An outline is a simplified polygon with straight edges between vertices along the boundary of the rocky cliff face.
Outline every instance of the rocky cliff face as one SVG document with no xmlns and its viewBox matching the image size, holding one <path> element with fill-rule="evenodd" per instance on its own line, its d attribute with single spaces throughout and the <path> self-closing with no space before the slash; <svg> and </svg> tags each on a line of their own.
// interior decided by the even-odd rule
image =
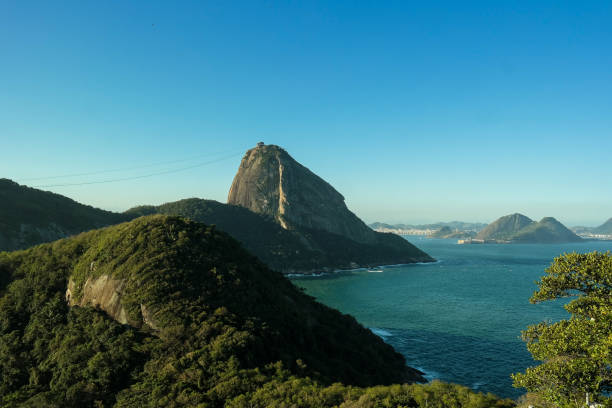
<svg viewBox="0 0 612 408">
<path fill-rule="evenodd" d="M 102 310 L 119 322 L 123 324 L 130 324 L 136 327 L 140 325 L 129 320 L 125 309 L 121 303 L 121 291 L 126 282 L 122 279 L 114 279 L 108 275 L 103 275 L 97 278 L 88 278 L 83 287 L 83 293 L 80 299 L 77 300 L 74 295 L 75 291 L 75 283 L 73 279 L 69 280 L 68 287 L 65 294 L 66 300 L 70 306 L 90 306 Z"/>
<path fill-rule="evenodd" d="M 299 227 L 322 230 L 341 235 L 362 243 L 377 243 L 377 234 L 372 230 L 347 208 L 343 196 L 328 183 L 292 158 L 284 149 L 274 145 L 261 145 L 247 151 L 232 184 L 228 198 L 228 203 L 245 207 L 256 213 L 272 216 L 284 229 L 292 229 Z"/>
<path fill-rule="evenodd" d="M 65 295 L 66 300 L 70 306 L 92 307 L 105 312 L 114 319 L 122 324 L 127 324 L 133 327 L 140 328 L 145 324 L 154 330 L 160 330 L 151 310 L 145 304 L 140 304 L 140 310 L 141 320 L 137 320 L 129 316 L 122 301 L 122 297 L 126 284 L 126 279 L 116 279 L 107 274 L 104 274 L 96 278 L 90 276 L 84 284 L 82 290 L 82 294 L 80 298 L 75 297 L 76 289 L 75 281 L 70 278 Z"/>
</svg>

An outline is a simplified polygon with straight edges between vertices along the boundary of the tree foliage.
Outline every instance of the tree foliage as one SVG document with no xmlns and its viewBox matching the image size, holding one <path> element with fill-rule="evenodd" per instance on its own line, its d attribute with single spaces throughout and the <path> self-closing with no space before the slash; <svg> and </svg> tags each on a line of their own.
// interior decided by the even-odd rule
<svg viewBox="0 0 612 408">
<path fill-rule="evenodd" d="M 570 406 L 581 407 L 585 401 L 586 393 L 603 402 L 610 404 L 609 393 L 612 389 L 612 361 L 611 357 L 612 339 L 612 255 L 608 253 L 593 252 L 585 254 L 571 253 L 558 257 L 546 271 L 546 275 L 538 282 L 539 288 L 530 299 L 533 303 L 562 298 L 574 298 L 564 306 L 571 315 L 570 319 L 552 323 L 540 323 L 529 327 L 523 334 L 528 349 L 536 360 L 542 361 L 542 364 L 527 369 L 525 373 L 513 375 L 515 386 L 525 388 L 531 392 L 537 393 L 549 401 L 560 406 Z"/>
<path fill-rule="evenodd" d="M 443 383 L 424 386 L 391 384 L 418 377 L 399 354 L 354 319 L 318 303 L 245 251 L 237 241 L 212 227 L 179 218 L 156 215 L 21 251 L 0 254 L 0 406 L 19 407 L 334 407 L 438 406 L 443 407 L 509 407 L 512 403 Z M 104 275 L 123 280 L 121 303 L 135 325 L 122 325 L 102 311 L 89 307 L 68 306 L 64 297 L 69 280 L 73 282 L 75 299 L 82 299 L 84 282 Z M 145 305 L 156 327 L 145 324 L 141 306 Z M 389 385 L 366 388 L 380 383 Z"/>
</svg>

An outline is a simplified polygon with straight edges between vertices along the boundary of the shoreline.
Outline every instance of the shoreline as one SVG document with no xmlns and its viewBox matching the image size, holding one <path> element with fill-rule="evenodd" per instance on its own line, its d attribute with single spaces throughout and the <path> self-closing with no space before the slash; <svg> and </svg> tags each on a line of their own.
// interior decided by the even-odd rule
<svg viewBox="0 0 612 408">
<path fill-rule="evenodd" d="M 354 268 L 338 268 L 331 271 L 324 271 L 302 272 L 283 273 L 284 276 L 288 278 L 313 277 L 320 277 L 329 276 L 346 272 L 366 271 L 371 268 L 382 268 L 380 269 L 390 268 L 388 269 L 407 266 L 418 265 L 428 265 L 437 264 L 442 262 L 442 260 L 436 259 L 436 260 L 424 262 L 424 261 L 409 263 L 389 264 L 366 266 Z"/>
</svg>

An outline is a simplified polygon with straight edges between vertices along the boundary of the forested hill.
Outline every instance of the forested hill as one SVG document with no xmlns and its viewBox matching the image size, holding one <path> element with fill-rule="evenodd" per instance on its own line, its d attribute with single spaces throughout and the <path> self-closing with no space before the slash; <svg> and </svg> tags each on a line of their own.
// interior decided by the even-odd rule
<svg viewBox="0 0 612 408">
<path fill-rule="evenodd" d="M 23 249 L 40 243 L 47 242 L 92 229 L 114 224 L 128 220 L 129 216 L 102 210 L 82 204 L 61 195 L 24 186 L 7 179 L 0 179 L 0 251 L 7 250 Z"/>
<path fill-rule="evenodd" d="M 405 366 L 403 357 L 352 318 L 313 301 L 279 273 L 272 271 L 244 250 L 238 242 L 214 228 L 178 217 L 150 216 L 22 251 L 0 252 L 0 407 L 246 407 L 291 406 L 295 407 L 370 406 L 410 406 L 487 407 L 510 407 L 512 403 L 472 392 L 464 387 L 443 384 L 382 387 L 366 389 L 347 386 L 397 383 L 422 379 L 418 371 Z"/>
<path fill-rule="evenodd" d="M 529 225 L 517 232 L 512 238 L 512 242 L 541 243 L 552 243 L 575 242 L 579 242 L 583 240 L 553 217 L 546 217 L 538 222 Z"/>
<path fill-rule="evenodd" d="M 486 240 L 509 240 L 519 231 L 523 228 L 535 222 L 533 220 L 519 213 L 513 214 L 501 217 L 487 226 L 477 234 L 476 238 Z"/>
<path fill-rule="evenodd" d="M 323 230 L 303 227 L 295 227 L 289 230 L 283 228 L 270 216 L 255 213 L 241 206 L 220 203 L 215 201 L 192 198 L 157 206 L 140 206 L 129 210 L 125 213 L 131 217 L 158 213 L 185 217 L 208 224 L 214 224 L 220 229 L 227 232 L 243 244 L 245 248 L 273 269 L 286 273 L 299 272 L 307 272 L 373 265 L 421 262 L 431 261 L 433 259 L 400 237 L 390 234 L 375 233 L 374 237 L 380 240 L 375 243 L 360 243 L 343 236 Z"/>
<path fill-rule="evenodd" d="M 432 261 L 432 258 L 403 239 L 391 234 L 374 234 L 375 242 L 361 243 L 331 232 L 303 227 L 287 230 L 278 225 L 272 217 L 258 214 L 242 207 L 220 203 L 212 200 L 194 199 L 183 200 L 156 207 L 150 206 L 137 207 L 122 214 L 102 210 L 78 203 L 61 195 L 23 186 L 6 179 L 0 179 L 0 251 L 21 249 L 73 235 L 81 232 L 130 220 L 139 216 L 156 213 L 184 216 L 205 223 L 214 224 L 240 241 L 245 248 L 257 256 L 272 268 L 286 273 L 299 272 L 311 272 L 361 266 Z"/>
<path fill-rule="evenodd" d="M 501 217 L 478 233 L 476 238 L 486 240 L 494 240 L 506 242 L 525 243 L 554 243 L 579 242 L 583 240 L 553 217 L 544 217 L 538 223 L 521 214 L 517 213 Z"/>
</svg>

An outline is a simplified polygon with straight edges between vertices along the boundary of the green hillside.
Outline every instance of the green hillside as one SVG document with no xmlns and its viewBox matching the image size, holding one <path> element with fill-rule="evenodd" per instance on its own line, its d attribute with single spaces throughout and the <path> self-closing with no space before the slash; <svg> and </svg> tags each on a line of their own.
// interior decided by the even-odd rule
<svg viewBox="0 0 612 408">
<path fill-rule="evenodd" d="M 375 239 L 369 243 L 360 243 L 346 237 L 325 231 L 306 228 L 284 229 L 270 217 L 254 213 L 246 208 L 202 199 L 188 199 L 162 205 L 158 207 L 148 206 L 136 207 L 122 214 L 102 210 L 78 203 L 64 196 L 23 186 L 6 179 L 0 179 L 0 250 L 24 249 L 45 242 L 49 242 L 85 231 L 130 220 L 136 217 L 156 213 L 183 216 L 209 224 L 214 224 L 240 241 L 244 247 L 274 269 L 287 273 L 298 272 L 309 272 L 375 265 L 433 261 L 430 257 L 405 240 L 392 234 L 372 233 Z"/>
<path fill-rule="evenodd" d="M 151 216 L 22 251 L 0 253 L 0 406 L 21 407 L 319 407 L 429 406 L 454 407 L 511 407 L 512 403 L 469 391 L 464 387 L 436 383 L 424 386 L 410 385 L 368 388 L 355 387 L 420 380 L 419 372 L 405 366 L 403 357 L 352 318 L 320 304 L 242 249 L 238 242 L 213 227 L 175 217 Z"/>
<path fill-rule="evenodd" d="M 501 217 L 494 222 L 488 225 L 477 234 L 476 238 L 486 240 L 510 240 L 514 234 L 515 234 L 523 228 L 535 222 L 527 217 L 521 214 L 516 213 Z"/>
<path fill-rule="evenodd" d="M 45 242 L 50 242 L 71 235 L 96 228 L 119 223 L 128 220 L 129 216 L 102 210 L 78 203 L 64 196 L 20 185 L 8 179 L 0 179 L 0 250 L 12 250 L 25 248 Z"/>
<path fill-rule="evenodd" d="M 534 242 L 541 243 L 553 243 L 576 242 L 582 241 L 582 239 L 567 228 L 553 217 L 545 217 L 540 221 L 529 225 L 522 229 L 511 237 L 512 242 L 521 242 L 530 243 Z"/>
<path fill-rule="evenodd" d="M 255 213 L 243 207 L 206 200 L 193 198 L 156 206 L 141 206 L 129 210 L 125 213 L 130 216 L 146 215 L 155 213 L 185 217 L 208 224 L 214 224 L 220 229 L 228 233 L 242 243 L 244 247 L 273 269 L 287 273 L 317 271 L 328 269 L 345 268 L 360 266 L 430 261 L 433 259 L 400 237 L 392 234 L 375 233 L 378 242 L 369 244 L 356 242 L 343 236 L 322 230 L 297 227 L 290 230 L 283 229 L 272 217 Z"/>
<path fill-rule="evenodd" d="M 511 215 L 503 216 L 483 229 L 476 237 L 478 239 L 507 242 L 524 243 L 553 243 L 578 242 L 583 240 L 573 232 L 567 228 L 553 217 L 546 217 L 537 223 L 525 216 L 517 213 Z"/>
</svg>

